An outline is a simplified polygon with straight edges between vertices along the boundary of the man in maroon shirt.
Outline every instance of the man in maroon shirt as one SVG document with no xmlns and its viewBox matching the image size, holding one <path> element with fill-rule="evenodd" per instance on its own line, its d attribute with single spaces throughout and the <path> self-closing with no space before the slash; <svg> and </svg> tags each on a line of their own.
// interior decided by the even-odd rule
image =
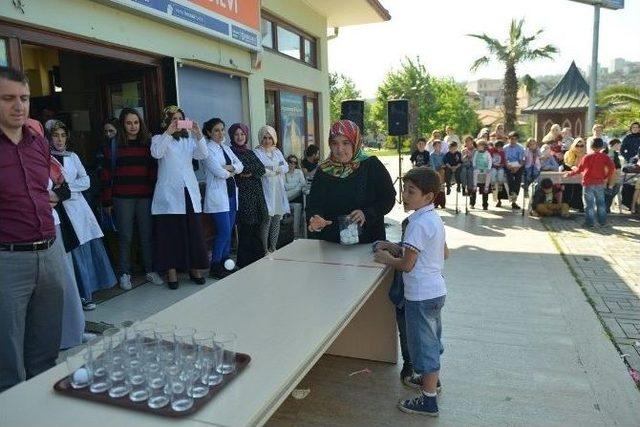
<svg viewBox="0 0 640 427">
<path fill-rule="evenodd" d="M 0 348 L 0 392 L 55 365 L 60 341 L 63 297 L 64 262 L 62 246 L 53 244 L 56 235 L 51 206 L 58 202 L 55 194 L 49 192 L 50 157 L 48 145 L 45 139 L 31 131 L 26 124 L 28 116 L 30 92 L 27 78 L 22 72 L 0 66 Z"/>
<path fill-rule="evenodd" d="M 565 177 L 571 176 L 582 173 L 583 196 L 583 200 L 585 208 L 585 227 L 590 228 L 594 226 L 597 210 L 597 215 L 598 223 L 602 226 L 606 226 L 606 221 L 605 186 L 609 186 L 613 184 L 611 181 L 614 175 L 615 170 L 615 166 L 611 158 L 602 152 L 604 148 L 604 141 L 600 138 L 592 138 L 590 146 L 592 152 L 582 158 L 576 170 L 564 173 Z"/>
</svg>

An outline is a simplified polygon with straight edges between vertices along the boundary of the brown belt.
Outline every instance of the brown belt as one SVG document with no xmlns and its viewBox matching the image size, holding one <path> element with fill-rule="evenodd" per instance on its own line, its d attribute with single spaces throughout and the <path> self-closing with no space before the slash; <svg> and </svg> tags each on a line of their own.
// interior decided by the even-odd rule
<svg viewBox="0 0 640 427">
<path fill-rule="evenodd" d="M 51 238 L 40 241 L 28 243 L 0 243 L 0 251 L 13 251 L 17 252 L 36 251 L 44 250 L 49 248 L 55 243 L 55 238 Z"/>
</svg>

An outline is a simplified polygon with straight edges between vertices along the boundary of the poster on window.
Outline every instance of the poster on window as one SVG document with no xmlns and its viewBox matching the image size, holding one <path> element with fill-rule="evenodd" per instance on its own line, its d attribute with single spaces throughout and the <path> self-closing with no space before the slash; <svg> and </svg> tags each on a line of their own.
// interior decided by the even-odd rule
<svg viewBox="0 0 640 427">
<path fill-rule="evenodd" d="M 288 92 L 282 91 L 280 94 L 280 120 L 282 128 L 282 141 L 281 148 L 285 157 L 290 154 L 294 154 L 299 157 L 303 154 L 304 146 L 304 123 L 305 119 L 304 110 L 304 101 L 303 96 Z"/>
</svg>

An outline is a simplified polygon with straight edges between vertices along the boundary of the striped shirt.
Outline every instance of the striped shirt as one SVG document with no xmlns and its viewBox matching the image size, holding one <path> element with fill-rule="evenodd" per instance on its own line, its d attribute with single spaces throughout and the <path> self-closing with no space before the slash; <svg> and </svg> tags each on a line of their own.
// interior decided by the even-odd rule
<svg viewBox="0 0 640 427">
<path fill-rule="evenodd" d="M 121 198 L 149 198 L 153 196 L 157 172 L 157 161 L 151 157 L 149 145 L 133 141 L 126 145 L 117 145 L 115 165 L 112 169 L 112 153 L 109 146 L 104 146 L 104 167 L 101 173 L 102 192 L 101 201 L 103 206 L 112 206 L 112 197 Z"/>
</svg>

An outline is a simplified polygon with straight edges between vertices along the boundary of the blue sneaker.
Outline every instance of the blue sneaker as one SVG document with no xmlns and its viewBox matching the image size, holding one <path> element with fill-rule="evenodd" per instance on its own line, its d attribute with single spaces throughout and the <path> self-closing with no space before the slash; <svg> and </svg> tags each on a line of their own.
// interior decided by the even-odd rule
<svg viewBox="0 0 640 427">
<path fill-rule="evenodd" d="M 437 397 L 433 396 L 427 396 L 422 393 L 412 399 L 405 400 L 398 403 L 398 407 L 402 412 L 429 416 L 435 417 L 439 416 L 437 401 Z"/>
</svg>

